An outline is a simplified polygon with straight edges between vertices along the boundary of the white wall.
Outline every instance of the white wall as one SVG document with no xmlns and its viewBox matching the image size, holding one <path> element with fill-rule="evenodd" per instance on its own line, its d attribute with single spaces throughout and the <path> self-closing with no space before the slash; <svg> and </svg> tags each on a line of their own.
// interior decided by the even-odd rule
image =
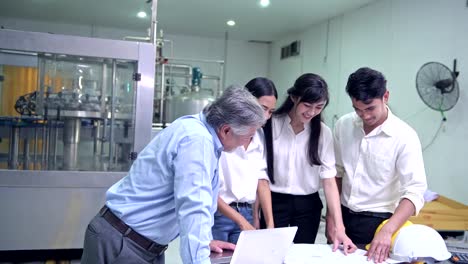
<svg viewBox="0 0 468 264">
<path fill-rule="evenodd" d="M 273 80 L 278 91 L 278 101 L 277 106 L 278 108 L 286 96 L 286 90 L 290 88 L 293 84 L 299 73 L 302 72 L 302 64 L 303 56 L 292 57 L 282 60 L 280 58 L 281 51 L 281 47 L 288 45 L 295 40 L 300 36 L 296 34 L 291 34 L 283 39 L 276 41 L 272 44 L 270 61 L 269 70 L 269 77 Z"/>
<path fill-rule="evenodd" d="M 226 63 L 226 86 L 233 84 L 245 85 L 252 78 L 260 76 L 267 76 L 268 72 L 269 50 L 270 45 L 258 43 L 250 43 L 246 41 L 236 40 L 229 40 L 227 48 L 228 49 Z M 174 57 L 179 58 L 213 60 L 224 60 L 224 53 L 225 43 L 224 38 L 217 39 L 213 38 L 206 38 L 191 36 L 171 35 L 169 34 L 164 37 L 173 41 L 173 49 Z M 196 66 L 200 66 L 205 74 L 214 75 L 220 74 L 218 64 L 206 63 L 186 62 Z M 164 55 L 170 57 L 171 53 L 169 43 L 163 47 Z M 202 82 L 209 82 L 207 79 Z"/>
<path fill-rule="evenodd" d="M 435 0 L 381 0 L 367 6 L 331 19 L 323 23 L 312 26 L 306 31 L 292 37 L 289 35 L 273 43 L 270 68 L 271 75 L 282 94 L 302 72 L 313 72 L 322 75 L 328 82 L 331 93 L 331 102 L 325 113 L 326 122 L 332 127 L 334 114 L 339 116 L 353 110 L 344 89 L 347 77 L 359 67 L 366 66 L 382 71 L 387 78 L 390 92 L 390 106 L 393 112 L 412 126 L 418 133 L 423 147 L 430 143 L 441 122 L 441 114 L 427 107 L 418 96 L 415 86 L 416 73 L 423 64 L 430 61 L 438 61 L 452 68 L 453 58 L 458 60 L 460 95 L 457 105 L 451 110 L 445 113 L 447 121 L 436 140 L 424 153 L 429 189 L 468 205 L 468 176 L 466 162 L 468 142 L 468 118 L 464 117 L 468 111 L 468 54 L 465 49 L 468 45 L 468 9 L 464 0 L 439 1 Z M 280 47 L 284 44 L 296 39 L 302 41 L 301 57 L 279 61 Z"/>
</svg>

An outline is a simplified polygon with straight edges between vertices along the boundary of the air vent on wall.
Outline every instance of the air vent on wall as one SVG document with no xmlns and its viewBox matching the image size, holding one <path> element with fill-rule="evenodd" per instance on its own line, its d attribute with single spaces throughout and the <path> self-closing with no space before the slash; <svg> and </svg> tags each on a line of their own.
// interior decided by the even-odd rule
<svg viewBox="0 0 468 264">
<path fill-rule="evenodd" d="M 285 59 L 289 57 L 296 56 L 300 55 L 300 41 L 295 41 L 287 45 L 282 47 L 281 50 L 281 59 Z"/>
<path fill-rule="evenodd" d="M 272 42 L 273 41 L 258 40 L 248 40 L 249 43 L 265 44 L 271 44 Z"/>
</svg>

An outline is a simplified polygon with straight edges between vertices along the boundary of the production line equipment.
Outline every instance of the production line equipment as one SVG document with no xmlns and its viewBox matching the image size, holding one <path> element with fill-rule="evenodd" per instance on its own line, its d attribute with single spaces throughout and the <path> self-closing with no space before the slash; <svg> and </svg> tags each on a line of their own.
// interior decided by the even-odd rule
<svg viewBox="0 0 468 264">
<path fill-rule="evenodd" d="M 2 214 L 2 227 L 0 239 L 0 251 L 21 250 L 77 249 L 82 248 L 85 230 L 89 221 L 104 203 L 105 190 L 125 175 L 137 155 L 151 139 L 151 132 L 155 69 L 155 46 L 149 43 L 90 38 L 0 29 L 0 210 Z"/>
</svg>

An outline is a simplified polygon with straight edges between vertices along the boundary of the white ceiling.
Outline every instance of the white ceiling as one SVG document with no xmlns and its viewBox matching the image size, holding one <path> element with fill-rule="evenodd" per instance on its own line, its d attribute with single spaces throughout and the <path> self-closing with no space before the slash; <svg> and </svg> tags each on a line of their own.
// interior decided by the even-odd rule
<svg viewBox="0 0 468 264">
<path fill-rule="evenodd" d="M 272 0 L 269 8 L 260 8 L 258 4 L 259 0 L 159 0 L 157 13 L 158 21 L 158 29 L 163 29 L 166 34 L 185 34 L 212 37 L 224 37 L 224 31 L 229 30 L 229 38 L 240 39 L 269 41 L 287 33 L 303 30 L 308 26 L 370 3 L 377 0 Z M 143 10 L 150 12 L 150 4 L 143 0 L 0 0 L 0 16 L 26 19 L 50 21 L 56 23 L 83 24 L 119 28 L 144 32 L 150 26 L 150 15 L 145 19 L 136 18 L 136 12 Z M 236 21 L 236 26 L 228 29 L 225 23 L 229 18 Z"/>
</svg>

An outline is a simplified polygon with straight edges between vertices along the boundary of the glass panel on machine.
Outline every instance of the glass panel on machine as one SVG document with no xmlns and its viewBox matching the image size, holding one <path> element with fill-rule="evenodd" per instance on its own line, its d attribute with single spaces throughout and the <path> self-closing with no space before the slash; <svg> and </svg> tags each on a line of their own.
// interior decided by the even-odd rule
<svg viewBox="0 0 468 264">
<path fill-rule="evenodd" d="M 1 50 L 0 58 L 0 169 L 39 170 L 123 171 L 128 170 L 131 164 L 129 157 L 133 150 L 134 134 L 135 98 L 136 84 L 133 78 L 137 65 L 135 61 L 73 56 L 61 54 L 40 54 Z"/>
</svg>

